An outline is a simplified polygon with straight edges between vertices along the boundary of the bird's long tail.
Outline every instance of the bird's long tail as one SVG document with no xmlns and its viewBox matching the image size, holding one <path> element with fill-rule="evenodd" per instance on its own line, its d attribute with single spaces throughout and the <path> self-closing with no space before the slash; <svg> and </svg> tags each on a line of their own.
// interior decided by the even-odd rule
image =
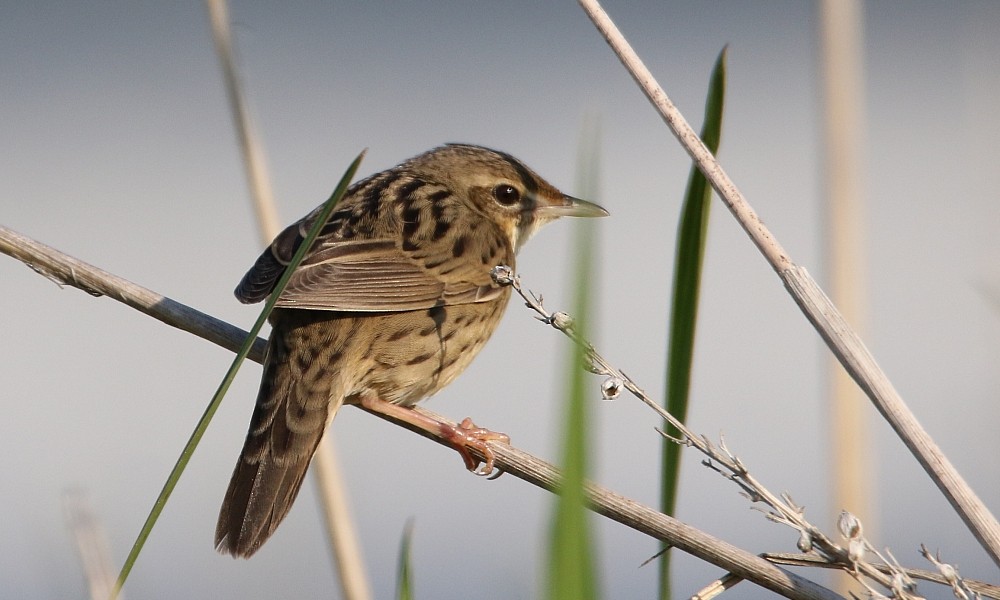
<svg viewBox="0 0 1000 600">
<path fill-rule="evenodd" d="M 218 551 L 238 557 L 250 557 L 269 538 L 288 513 L 300 489 L 313 454 L 333 414 L 340 405 L 342 396 L 331 398 L 336 378 L 330 376 L 329 335 L 330 322 L 312 318 L 306 323 L 288 323 L 290 316 L 277 314 L 269 341 L 263 375 L 249 430 L 222 505 L 216 529 L 215 542 Z"/>
</svg>

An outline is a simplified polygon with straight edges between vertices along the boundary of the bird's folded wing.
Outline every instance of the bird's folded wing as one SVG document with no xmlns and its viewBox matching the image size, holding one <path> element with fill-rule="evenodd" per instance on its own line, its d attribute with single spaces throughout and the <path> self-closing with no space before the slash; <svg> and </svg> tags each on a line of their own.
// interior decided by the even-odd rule
<svg viewBox="0 0 1000 600">
<path fill-rule="evenodd" d="M 324 310 L 382 312 L 417 310 L 440 306 L 489 301 L 500 296 L 502 290 L 490 281 L 488 269 L 483 268 L 474 272 L 461 262 L 432 264 L 417 254 L 401 250 L 393 240 L 377 239 L 328 242 L 311 251 L 295 271 L 277 303 L 278 307 Z M 257 290 L 256 294 L 245 293 L 241 300 L 258 301 L 268 295 L 285 267 L 266 250 L 256 265 L 246 276 L 238 290 Z"/>
</svg>

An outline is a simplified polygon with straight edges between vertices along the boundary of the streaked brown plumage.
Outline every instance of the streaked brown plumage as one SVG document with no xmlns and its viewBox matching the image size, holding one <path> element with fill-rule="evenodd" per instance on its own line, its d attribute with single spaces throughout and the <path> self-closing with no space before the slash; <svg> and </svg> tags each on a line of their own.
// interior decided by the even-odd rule
<svg viewBox="0 0 1000 600">
<path fill-rule="evenodd" d="M 267 540 L 290 509 L 323 432 L 342 404 L 363 403 L 368 407 L 411 406 L 446 386 L 466 368 L 497 326 L 509 299 L 511 289 L 494 285 L 489 272 L 499 263 L 513 267 L 515 253 L 540 225 L 560 216 L 602 216 L 608 214 L 597 206 L 564 195 L 510 155 L 476 146 L 447 144 L 352 185 L 281 295 L 270 320 L 272 325 L 262 379 L 247 438 L 222 505 L 216 532 L 218 550 L 248 558 Z M 261 301 L 268 296 L 320 209 L 284 230 L 258 259 L 236 289 L 237 298 L 246 304 Z"/>
</svg>

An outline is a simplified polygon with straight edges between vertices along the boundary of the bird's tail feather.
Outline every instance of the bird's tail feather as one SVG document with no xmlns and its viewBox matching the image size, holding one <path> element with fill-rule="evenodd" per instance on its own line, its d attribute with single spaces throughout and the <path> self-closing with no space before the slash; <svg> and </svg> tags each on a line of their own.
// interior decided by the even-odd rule
<svg viewBox="0 0 1000 600">
<path fill-rule="evenodd" d="M 247 437 L 224 499 L 217 524 L 215 543 L 218 550 L 236 557 L 249 557 L 269 538 L 288 513 L 300 489 L 312 457 L 333 414 L 340 405 L 342 398 L 332 398 L 333 380 L 329 373 L 330 357 L 315 350 L 316 344 L 303 343 L 303 337 L 316 336 L 325 323 L 320 319 L 307 319 L 308 323 L 296 323 L 289 317 L 281 327 L 275 322 L 269 342 L 261 384 Z"/>
<path fill-rule="evenodd" d="M 236 466 L 220 512 L 215 538 L 217 550 L 237 557 L 248 558 L 268 539 L 288 513 L 300 489 L 311 459 L 311 455 L 278 464 L 269 455 L 256 462 L 249 462 L 242 455 Z"/>
</svg>

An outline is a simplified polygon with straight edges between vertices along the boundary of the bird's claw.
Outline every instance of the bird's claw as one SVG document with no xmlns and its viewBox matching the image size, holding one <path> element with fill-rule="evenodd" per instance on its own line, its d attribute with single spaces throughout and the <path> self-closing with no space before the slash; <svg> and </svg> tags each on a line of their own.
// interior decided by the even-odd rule
<svg viewBox="0 0 1000 600">
<path fill-rule="evenodd" d="M 510 438 L 505 434 L 478 427 L 470 418 L 466 418 L 456 426 L 449 426 L 447 430 L 443 432 L 462 457 L 468 470 L 479 476 L 489 476 L 494 479 L 504 472 L 500 470 L 497 475 L 493 476 L 495 455 L 486 442 L 497 441 L 509 444 Z M 470 448 L 474 449 L 483 456 L 483 461 L 471 454 Z"/>
</svg>

